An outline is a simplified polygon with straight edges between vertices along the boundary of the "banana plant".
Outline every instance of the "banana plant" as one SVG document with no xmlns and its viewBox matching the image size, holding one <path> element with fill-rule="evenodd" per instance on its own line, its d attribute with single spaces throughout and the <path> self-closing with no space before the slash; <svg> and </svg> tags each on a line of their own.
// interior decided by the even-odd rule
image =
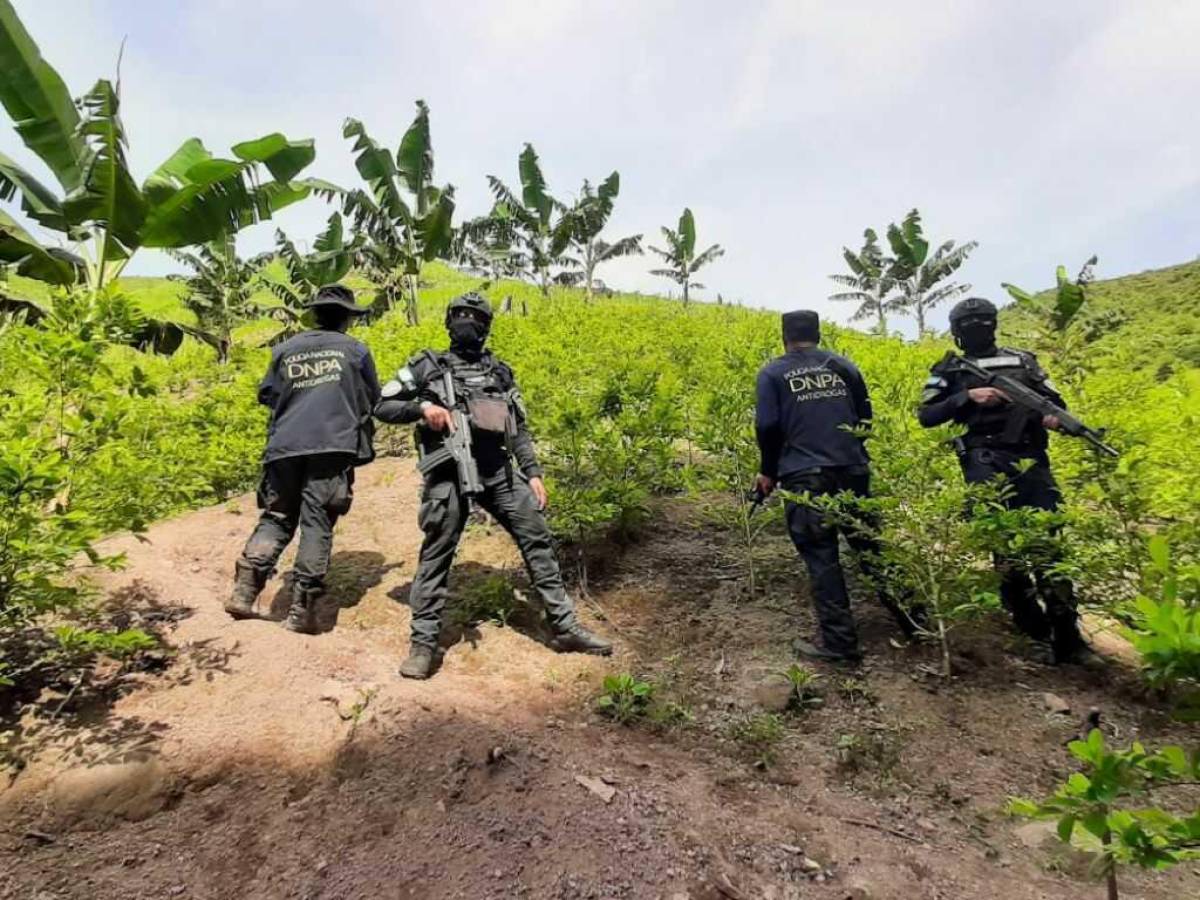
<svg viewBox="0 0 1200 900">
<path fill-rule="evenodd" d="M 357 235 L 347 243 L 342 216 L 335 211 L 331 216 L 324 231 L 315 238 L 312 252 L 303 253 L 281 229 L 276 232 L 276 260 L 263 269 L 261 280 L 274 296 L 278 303 L 265 308 L 268 313 L 284 323 L 284 334 L 290 334 L 300 329 L 310 301 L 321 286 L 339 281 L 350 269 L 363 247 L 363 238 Z"/>
<path fill-rule="evenodd" d="M 37 238 L 8 213 L 0 209 L 0 264 L 11 264 L 19 274 L 69 288 L 83 283 L 93 296 L 116 278 L 138 248 L 178 248 L 207 243 L 272 215 L 275 211 L 308 195 L 310 185 L 292 181 L 316 157 L 312 140 L 294 142 L 277 133 L 233 146 L 233 159 L 214 158 L 196 137 L 186 141 L 138 187 L 126 161 L 127 138 L 119 113 L 119 86 L 102 78 L 76 105 L 60 76 L 43 57 L 8 0 L 0 0 L 0 98 L 25 146 L 48 167 L 62 191 L 53 190 L 12 159 L 0 153 L 0 201 L 19 198 L 21 211 L 42 229 L 60 234 L 75 252 L 68 253 Z M 259 180 L 263 168 L 271 179 Z"/>
<path fill-rule="evenodd" d="M 560 258 L 569 245 L 578 248 L 578 280 L 584 284 L 587 302 L 593 300 L 595 272 L 599 265 L 617 258 L 643 253 L 640 234 L 626 237 L 612 243 L 601 240 L 600 235 L 612 213 L 615 200 L 619 192 L 619 174 L 615 171 L 595 189 L 586 179 L 576 203 L 564 213 L 553 235 L 552 252 Z"/>
<path fill-rule="evenodd" d="M 680 218 L 677 230 L 661 227 L 667 246 L 666 250 L 652 246 L 648 248 L 668 264 L 668 268 L 651 270 L 651 274 L 672 279 L 681 286 L 683 305 L 688 306 L 690 288 L 703 289 L 703 285 L 692 280 L 692 276 L 701 268 L 724 254 L 724 249 L 718 244 L 713 244 L 699 254 L 695 253 L 696 241 L 696 228 L 693 214 L 689 208 L 685 208 Z"/>
<path fill-rule="evenodd" d="M 912 313 L 917 320 L 918 339 L 926 333 L 925 322 L 927 313 L 941 303 L 964 294 L 970 290 L 971 284 L 942 283 L 961 267 L 979 243 L 970 241 L 956 247 L 953 240 L 945 241 L 930 255 L 930 245 L 923 232 L 918 209 L 912 209 L 900 225 L 893 224 L 888 227 L 887 237 L 893 253 L 889 273 L 895 282 L 898 294 L 890 303 L 890 309 Z"/>
<path fill-rule="evenodd" d="M 850 289 L 829 296 L 830 300 L 856 302 L 858 307 L 851 318 L 856 321 L 872 317 L 876 318 L 876 331 L 882 335 L 887 335 L 887 314 L 892 293 L 896 288 L 896 279 L 891 267 L 891 260 L 885 256 L 880 246 L 876 232 L 869 228 L 864 231 L 864 245 L 858 253 L 843 247 L 843 257 L 852 274 L 830 274 L 831 281 Z"/>
<path fill-rule="evenodd" d="M 488 214 L 466 221 L 456 230 L 452 258 L 458 263 L 485 273 L 486 278 L 481 287 L 485 289 L 503 278 L 523 278 L 530 272 L 529 256 L 522 251 L 517 223 L 506 204 L 497 203 Z"/>
<path fill-rule="evenodd" d="M 196 316 L 200 326 L 187 331 L 214 348 L 221 365 L 228 361 L 234 328 L 257 310 L 252 300 L 262 268 L 272 259 L 270 254 L 261 254 L 248 260 L 237 256 L 235 236 L 230 234 L 190 251 L 166 251 L 176 260 L 189 268 L 193 274 L 183 279 L 186 289 L 183 302 Z"/>
<path fill-rule="evenodd" d="M 504 206 L 517 224 L 534 276 L 544 295 L 548 295 L 551 281 L 550 270 L 559 260 L 566 245 L 558 246 L 554 239 L 555 232 L 561 227 L 561 219 L 567 208 L 550 194 L 536 152 L 531 144 L 527 143 L 518 159 L 518 169 L 521 185 L 521 193 L 519 197 L 496 176 L 487 176 L 496 204 Z"/>
<path fill-rule="evenodd" d="M 434 187 L 433 182 L 434 162 L 427 105 L 418 99 L 416 116 L 404 135 L 395 156 L 372 140 L 360 120 L 346 119 L 342 136 L 354 140 L 355 164 L 368 189 L 345 190 L 326 185 L 317 193 L 342 202 L 342 211 L 352 220 L 354 229 L 363 239 L 360 254 L 364 272 L 378 287 L 380 302 L 390 310 L 402 296 L 408 323 L 418 325 L 418 282 L 421 264 L 449 254 L 453 240 L 454 186 Z"/>
</svg>

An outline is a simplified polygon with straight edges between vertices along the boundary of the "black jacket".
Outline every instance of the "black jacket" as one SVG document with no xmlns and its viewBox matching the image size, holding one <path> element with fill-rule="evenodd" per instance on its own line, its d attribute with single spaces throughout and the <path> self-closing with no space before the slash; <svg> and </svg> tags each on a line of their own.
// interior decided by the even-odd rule
<svg viewBox="0 0 1200 900">
<path fill-rule="evenodd" d="M 506 472 L 510 453 L 521 473 L 528 478 L 541 477 L 542 471 L 528 427 L 524 404 L 511 368 L 486 350 L 478 359 L 466 359 L 449 350 L 439 353 L 426 350 L 411 358 L 385 390 L 385 395 L 375 409 L 375 414 L 381 421 L 392 424 L 418 423 L 422 420 L 421 404 L 425 401 L 445 406 L 446 402 L 442 394 L 442 372 L 447 369 L 451 371 L 459 407 L 465 411 L 468 398 L 472 396 L 502 400 L 508 404 L 514 427 L 509 439 L 494 432 L 472 432 L 473 448 L 481 479 L 492 479 Z M 431 452 L 441 447 L 443 435 L 422 425 L 417 428 L 417 438 L 424 452 Z"/>
<path fill-rule="evenodd" d="M 862 439 L 846 430 L 871 421 L 872 411 L 865 381 L 856 366 L 846 358 L 818 347 L 814 347 L 786 353 L 767 364 L 759 373 L 757 381 L 756 433 L 761 455 L 760 472 L 775 479 L 813 468 L 865 465 L 869 459 Z"/>
<path fill-rule="evenodd" d="M 295 456 L 342 452 L 354 456 L 356 464 L 366 464 L 374 458 L 372 411 L 381 394 L 374 363 L 369 350 L 358 341 L 339 331 L 313 330 L 301 333 L 274 347 L 267 372 L 259 387 L 258 400 L 272 410 L 264 462 Z"/>
</svg>

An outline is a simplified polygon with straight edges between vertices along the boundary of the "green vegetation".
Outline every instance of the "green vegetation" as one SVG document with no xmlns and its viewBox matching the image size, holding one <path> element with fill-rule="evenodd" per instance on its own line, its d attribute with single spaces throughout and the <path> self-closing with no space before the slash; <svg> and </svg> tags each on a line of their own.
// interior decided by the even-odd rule
<svg viewBox="0 0 1200 900">
<path fill-rule="evenodd" d="M 769 767 L 775 762 L 778 745 L 786 735 L 785 723 L 780 715 L 773 713 L 751 713 L 737 720 L 730 726 L 729 737 L 738 742 L 757 768 L 764 769 Z"/>
<path fill-rule="evenodd" d="M 596 709 L 604 715 L 621 724 L 627 725 L 648 715 L 655 690 L 653 683 L 645 681 L 627 673 L 605 676 L 602 686 L 602 693 L 596 701 Z"/>
<path fill-rule="evenodd" d="M 1156 805 L 1143 805 L 1172 788 L 1195 785 L 1200 779 L 1200 752 L 1187 753 L 1179 746 L 1169 746 L 1152 754 L 1136 741 L 1128 751 L 1109 750 L 1100 731 L 1093 729 L 1085 740 L 1070 742 L 1069 752 L 1083 763 L 1083 771 L 1074 773 L 1051 797 L 1039 802 L 1014 797 L 1009 804 L 1010 813 L 1024 817 L 1057 819 L 1057 838 L 1096 855 L 1096 873 L 1106 881 L 1108 900 L 1119 900 L 1118 873 L 1120 866 L 1130 864 L 1149 869 L 1163 869 L 1187 860 L 1200 859 L 1200 813 L 1177 815 Z"/>
<path fill-rule="evenodd" d="M 87 565 L 117 567 L 122 561 L 95 551 L 97 538 L 249 489 L 257 478 L 266 416 L 254 399 L 271 340 L 302 326 L 304 303 L 321 283 L 339 278 L 371 296 L 377 317 L 353 332 L 371 347 L 385 376 L 420 348 L 445 346 L 442 314 L 450 298 L 479 286 L 479 275 L 447 266 L 446 258 L 484 270 L 486 292 L 498 309 L 491 344 L 520 378 L 553 498 L 550 520 L 586 591 L 588 547 L 634 542 L 664 496 L 692 495 L 744 545 L 752 600 L 757 596 L 755 542 L 764 530 L 779 527 L 778 503 L 762 513 L 744 496 L 757 464 L 752 428 L 754 375 L 780 349 L 777 313 L 690 302 L 696 272 L 724 252 L 717 243 L 698 253 L 695 221 L 688 208 L 666 236 L 662 274 L 681 286 L 683 304 L 615 293 L 595 303 L 594 273 L 606 259 L 640 250 L 639 235 L 608 244 L 601 237 L 619 190 L 616 171 L 569 206 L 552 195 L 530 144 L 519 156 L 520 194 L 493 176 L 491 213 L 453 229 L 453 187 L 435 187 L 428 109 L 422 102 L 394 154 L 377 144 L 356 119 L 345 124 L 364 189 L 293 179 L 314 160 L 311 145 L 272 135 L 233 147 L 233 160 L 217 160 L 192 138 L 139 188 L 128 174 L 116 90 L 103 80 L 77 105 L 21 27 L 7 0 L 0 0 L 1 97 L 27 147 L 54 173 L 61 189 L 52 191 L 0 156 L 0 200 L 18 200 L 27 218 L 73 243 L 70 252 L 44 243 L 0 213 L 0 367 L 0 642 L 34 631 L 53 637 L 56 655 L 132 654 L 148 647 L 143 635 L 100 632 L 87 626 Z M 1018 305 L 1002 316 L 1003 343 L 1035 349 L 1082 419 L 1107 429 L 1121 459 L 1099 458 L 1081 443 L 1054 437 L 1051 452 L 1068 503 L 1058 516 L 1002 509 L 993 491 L 966 488 L 946 442 L 950 429 L 921 429 L 913 416 L 928 369 L 950 346 L 929 334 L 910 345 L 887 333 L 887 315 L 906 309 L 918 317 L 963 289 L 947 282 L 974 245 L 944 242 L 931 254 L 915 211 L 888 231 L 889 257 L 871 229 L 860 252 L 843 252 L 851 273 L 835 277 L 877 334 L 826 326 L 824 343 L 860 364 L 873 394 L 874 499 L 865 505 L 829 498 L 828 513 L 879 532 L 888 582 L 928 607 L 947 677 L 952 671 L 949 633 L 997 607 L 991 553 L 1005 549 L 1032 558 L 1052 547 L 1085 604 L 1127 626 L 1151 684 L 1165 691 L 1193 689 L 1198 676 L 1196 572 L 1200 557 L 1200 312 L 1200 263 L 1107 282 L 1094 281 L 1092 260 L 1073 280 L 1060 268 L 1053 291 L 1038 295 L 1011 288 Z M 1194 834 L 1155 808 L 1128 820 L 1113 805 L 1124 791 L 1181 769 L 1176 752 L 1116 757 L 1088 741 L 1088 774 L 1057 801 L 1092 804 L 1073 820 L 1111 835 L 1104 854 L 1117 861 L 1127 841 L 1133 861 L 1167 862 L 1165 841 Z M 311 193 L 339 205 L 307 254 L 280 232 L 273 258 L 245 261 L 235 253 L 238 230 Z M 687 723 L 685 707 L 654 703 L 655 685 L 625 674 L 607 677 L 597 709 L 620 722 Z M 871 733 L 847 735 L 837 748 L 845 768 L 893 771 L 897 737 Z M 130 257 L 143 246 L 176 249 L 193 274 L 186 280 L 117 278 Z M 786 728 L 780 716 L 747 717 L 730 732 L 761 766 L 769 765 Z M 515 599 L 508 585 L 485 581 L 469 615 L 507 621 Z M 817 701 L 810 673 L 796 667 L 786 673 L 801 708 Z M 836 688 L 855 707 L 876 702 L 865 683 L 844 679 Z M 1099 790 L 1112 769 L 1117 787 Z"/>
</svg>

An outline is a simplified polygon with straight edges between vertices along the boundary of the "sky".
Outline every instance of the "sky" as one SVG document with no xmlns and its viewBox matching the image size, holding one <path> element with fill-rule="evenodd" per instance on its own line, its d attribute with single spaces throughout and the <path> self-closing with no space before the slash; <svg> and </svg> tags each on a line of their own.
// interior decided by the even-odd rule
<svg viewBox="0 0 1200 900">
<path fill-rule="evenodd" d="M 430 104 L 437 181 L 455 185 L 459 218 L 483 214 L 490 207 L 487 174 L 517 185 L 517 157 L 525 141 L 535 145 L 553 193 L 569 201 L 585 177 L 595 183 L 618 169 L 622 191 L 606 237 L 639 233 L 661 247 L 660 225 L 675 225 L 685 205 L 694 211 L 700 246 L 720 242 L 726 254 L 702 272 L 700 296 L 777 309 L 813 308 L 835 321 L 847 321 L 853 307 L 829 301 L 843 246 L 858 247 L 867 226 L 880 232 L 918 206 L 930 239 L 980 242 L 959 276 L 976 294 L 1002 301 L 1005 280 L 1033 290 L 1050 285 L 1058 263 L 1074 270 L 1095 253 L 1104 278 L 1193 260 L 1200 252 L 1200 3 L 1195 0 L 1040 0 L 708 2 L 689 0 L 455 2 L 451 0 L 13 0 L 27 27 L 75 95 L 114 73 L 121 44 L 122 117 L 130 139 L 129 159 L 140 181 L 188 137 L 198 136 L 219 156 L 235 143 L 274 131 L 316 141 L 317 160 L 306 173 L 348 186 L 358 182 L 342 120 L 359 117 L 378 141 L 395 149 L 420 97 Z M 269 248 L 277 225 L 301 242 L 312 240 L 332 210 L 311 199 L 244 233 L 238 246 L 247 254 Z M 619 261 L 597 272 L 610 286 L 666 293 L 675 285 L 647 273 L 658 261 L 649 256 Z M 161 253 L 141 252 L 126 272 L 161 275 L 175 268 Z M 11 130 L 0 127 L 0 151 L 42 172 Z M 944 327 L 947 307 L 931 318 Z"/>
</svg>

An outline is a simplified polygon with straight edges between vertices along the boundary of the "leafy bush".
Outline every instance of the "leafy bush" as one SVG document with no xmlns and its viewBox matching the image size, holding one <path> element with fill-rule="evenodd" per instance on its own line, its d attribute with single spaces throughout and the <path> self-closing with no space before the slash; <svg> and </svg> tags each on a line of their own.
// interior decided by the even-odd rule
<svg viewBox="0 0 1200 900">
<path fill-rule="evenodd" d="M 1129 863 L 1147 869 L 1160 869 L 1200 857 L 1200 811 L 1176 815 L 1155 805 L 1133 806 L 1139 801 L 1148 802 L 1155 792 L 1200 781 L 1200 750 L 1189 754 L 1177 746 L 1168 746 L 1155 753 L 1148 752 L 1137 742 L 1127 751 L 1109 750 L 1100 731 L 1092 730 L 1086 739 L 1069 743 L 1070 753 L 1083 763 L 1083 771 L 1074 773 L 1051 797 L 1039 802 L 1013 797 L 1009 803 L 1010 813 L 1024 817 L 1057 819 L 1057 838 L 1095 854 L 1097 874 L 1106 880 L 1110 900 L 1118 898 L 1118 868 Z"/>
<path fill-rule="evenodd" d="M 1194 687 L 1200 682 L 1200 594 L 1195 569 L 1182 573 L 1172 564 L 1169 544 L 1165 538 L 1156 536 L 1149 541 L 1150 575 L 1147 579 L 1149 588 L 1156 589 L 1156 597 L 1142 595 L 1134 602 L 1133 625 L 1125 632 L 1141 658 L 1143 672 L 1152 685 L 1163 689 L 1184 682 Z"/>
<path fill-rule="evenodd" d="M 786 732 L 783 717 L 774 713 L 755 713 L 747 715 L 733 723 L 729 733 L 731 738 L 739 743 L 753 760 L 755 766 L 759 768 L 767 768 L 775 763 L 778 747 Z"/>
<path fill-rule="evenodd" d="M 503 626 L 507 626 L 519 603 L 517 594 L 509 578 L 503 575 L 489 575 L 468 585 L 461 592 L 454 607 L 456 620 L 461 624 L 469 624 L 487 621 Z"/>
<path fill-rule="evenodd" d="M 628 724 L 647 715 L 655 690 L 654 685 L 627 673 L 606 676 L 603 681 L 601 695 L 596 702 L 596 710 L 622 724 Z"/>
<path fill-rule="evenodd" d="M 797 664 L 793 663 L 782 673 L 791 687 L 792 692 L 789 703 L 789 707 L 801 711 L 823 705 L 824 701 L 818 685 L 822 677 L 811 670 Z"/>
</svg>

